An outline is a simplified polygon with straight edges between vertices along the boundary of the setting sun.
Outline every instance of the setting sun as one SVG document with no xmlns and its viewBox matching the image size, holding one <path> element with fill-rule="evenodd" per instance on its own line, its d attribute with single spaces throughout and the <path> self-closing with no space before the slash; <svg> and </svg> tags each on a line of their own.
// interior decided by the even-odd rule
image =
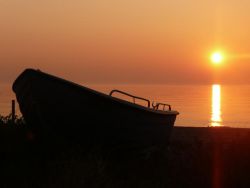
<svg viewBox="0 0 250 188">
<path fill-rule="evenodd" d="M 221 63 L 223 59 L 223 55 L 219 52 L 214 52 L 211 56 L 211 61 L 215 64 L 220 64 Z"/>
</svg>

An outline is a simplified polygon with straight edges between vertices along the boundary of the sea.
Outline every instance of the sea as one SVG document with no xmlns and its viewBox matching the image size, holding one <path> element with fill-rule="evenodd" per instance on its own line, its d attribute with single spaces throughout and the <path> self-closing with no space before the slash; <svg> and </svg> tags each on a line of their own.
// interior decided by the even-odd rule
<svg viewBox="0 0 250 188">
<path fill-rule="evenodd" d="M 175 126 L 202 127 L 215 126 L 220 126 L 244 128 L 250 128 L 250 85 L 223 85 L 219 84 L 203 85 L 160 85 L 118 84 L 109 84 L 105 85 L 95 84 L 81 84 L 104 93 L 109 94 L 111 90 L 116 89 L 124 91 L 133 95 L 148 99 L 152 102 L 158 102 L 170 104 L 172 108 L 180 113 L 177 118 Z M 16 98 L 11 89 L 11 84 L 0 84 L 0 115 L 8 115 L 11 111 L 11 100 Z M 123 94 L 114 93 L 114 96 L 133 102 L 134 102 L 132 98 L 121 95 Z M 135 100 L 135 103 L 146 105 L 145 101 Z M 17 103 L 17 114 L 21 115 L 19 109 Z"/>
</svg>

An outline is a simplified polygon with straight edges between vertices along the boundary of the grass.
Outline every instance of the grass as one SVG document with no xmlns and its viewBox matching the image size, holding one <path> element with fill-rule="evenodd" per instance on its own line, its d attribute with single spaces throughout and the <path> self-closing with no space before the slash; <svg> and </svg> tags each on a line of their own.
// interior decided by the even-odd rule
<svg viewBox="0 0 250 188">
<path fill-rule="evenodd" d="M 24 118 L 22 116 L 20 117 L 16 115 L 15 116 L 13 120 L 12 114 L 8 114 L 10 115 L 4 116 L 0 115 L 0 126 L 24 126 L 25 124 Z"/>
</svg>

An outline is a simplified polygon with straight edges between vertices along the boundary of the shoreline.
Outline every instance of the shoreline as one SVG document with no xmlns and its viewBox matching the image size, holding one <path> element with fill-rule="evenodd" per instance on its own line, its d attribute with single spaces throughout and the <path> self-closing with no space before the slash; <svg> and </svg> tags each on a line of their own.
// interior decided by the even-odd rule
<svg viewBox="0 0 250 188">
<path fill-rule="evenodd" d="M 250 128 L 246 128 L 226 127 L 183 127 L 178 126 L 174 127 L 171 135 L 171 139 L 175 140 L 179 139 L 183 139 L 183 141 L 188 140 L 195 139 L 193 138 L 199 139 L 205 141 L 212 140 L 223 141 L 227 141 L 237 139 L 241 139 L 245 138 L 249 135 L 249 142 L 250 140 Z"/>
</svg>

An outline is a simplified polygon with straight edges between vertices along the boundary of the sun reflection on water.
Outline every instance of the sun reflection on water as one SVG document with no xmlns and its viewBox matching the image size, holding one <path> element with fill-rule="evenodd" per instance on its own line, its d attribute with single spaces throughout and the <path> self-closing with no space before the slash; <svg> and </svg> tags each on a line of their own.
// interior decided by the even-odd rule
<svg viewBox="0 0 250 188">
<path fill-rule="evenodd" d="M 217 84 L 213 84 L 215 85 L 212 85 L 212 109 L 211 120 L 211 124 L 209 125 L 214 126 L 222 126 L 221 109 L 221 86 Z"/>
</svg>

